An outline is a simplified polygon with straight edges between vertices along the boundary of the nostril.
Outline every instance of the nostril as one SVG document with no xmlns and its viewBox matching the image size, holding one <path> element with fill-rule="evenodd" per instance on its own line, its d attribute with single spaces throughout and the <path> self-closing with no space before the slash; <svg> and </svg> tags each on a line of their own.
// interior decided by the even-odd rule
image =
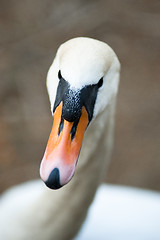
<svg viewBox="0 0 160 240">
<path fill-rule="evenodd" d="M 71 131 L 71 141 L 74 139 L 76 132 L 79 121 L 79 117 L 74 123 L 72 128 Z"/>
<path fill-rule="evenodd" d="M 45 181 L 46 186 L 52 189 L 58 189 L 62 187 L 60 183 L 60 179 L 59 170 L 58 168 L 54 168 L 50 174 L 48 179 L 49 180 Z"/>
<path fill-rule="evenodd" d="M 59 128 L 58 135 L 59 136 L 63 128 L 64 122 L 64 120 L 62 116 L 61 115 L 61 120 Z"/>
</svg>

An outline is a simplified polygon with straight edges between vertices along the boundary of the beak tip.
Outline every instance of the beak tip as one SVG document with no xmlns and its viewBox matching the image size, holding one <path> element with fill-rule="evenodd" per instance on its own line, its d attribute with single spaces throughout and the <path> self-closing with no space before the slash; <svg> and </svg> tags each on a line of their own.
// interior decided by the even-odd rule
<svg viewBox="0 0 160 240">
<path fill-rule="evenodd" d="M 60 183 L 60 177 L 59 170 L 58 168 L 54 168 L 50 174 L 47 180 L 48 181 L 45 181 L 46 186 L 51 189 L 58 189 L 62 187 L 62 185 Z"/>
</svg>

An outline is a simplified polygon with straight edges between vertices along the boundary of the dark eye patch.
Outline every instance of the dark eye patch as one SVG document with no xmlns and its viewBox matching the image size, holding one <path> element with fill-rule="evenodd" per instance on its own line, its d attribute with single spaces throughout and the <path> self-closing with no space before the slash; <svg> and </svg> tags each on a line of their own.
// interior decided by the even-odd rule
<svg viewBox="0 0 160 240">
<path fill-rule="evenodd" d="M 98 84 L 98 88 L 100 88 L 103 84 L 103 77 L 99 80 Z"/>
<path fill-rule="evenodd" d="M 58 74 L 58 78 L 61 79 L 62 79 L 61 71 L 59 69 Z"/>
<path fill-rule="evenodd" d="M 77 91 L 73 91 L 71 88 L 69 83 L 62 77 L 61 72 L 59 69 L 58 73 L 59 83 L 58 85 L 56 97 L 53 109 L 53 114 L 57 106 L 61 103 L 59 102 L 63 102 L 62 113 L 62 117 L 59 129 L 59 135 L 63 128 L 63 119 L 64 119 L 70 122 L 74 122 L 78 119 L 79 119 L 81 115 L 81 111 L 83 106 L 85 107 L 88 113 L 89 122 L 92 120 L 95 102 L 97 97 L 98 90 L 103 84 L 103 77 L 101 78 L 97 84 L 87 85 L 81 89 Z M 72 136 L 73 139 L 74 137 L 77 125 L 75 123 L 74 125 L 71 132 Z"/>
</svg>

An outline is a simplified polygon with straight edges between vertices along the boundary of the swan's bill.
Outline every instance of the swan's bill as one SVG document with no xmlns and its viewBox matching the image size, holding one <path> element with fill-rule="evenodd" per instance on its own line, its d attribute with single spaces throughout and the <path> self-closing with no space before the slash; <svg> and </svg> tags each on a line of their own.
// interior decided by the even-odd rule
<svg viewBox="0 0 160 240">
<path fill-rule="evenodd" d="M 53 125 L 44 156 L 41 163 L 40 172 L 41 177 L 48 187 L 53 189 L 57 189 L 68 183 L 70 181 L 74 174 L 77 161 L 80 151 L 84 134 L 88 124 L 88 114 L 85 108 L 86 107 L 82 107 L 81 114 L 80 118 L 79 118 L 77 123 L 68 121 L 64 119 L 62 124 L 62 109 L 63 103 L 61 102 L 55 110 L 54 115 Z"/>
<path fill-rule="evenodd" d="M 85 38 L 77 38 L 66 42 L 60 46 L 52 65 L 48 73 L 47 82 L 47 86 L 51 104 L 51 111 L 53 112 L 54 118 L 53 126 L 46 150 L 40 168 L 40 174 L 42 179 L 48 187 L 55 189 L 59 188 L 67 183 L 73 177 L 77 161 L 80 151 L 85 130 L 92 120 L 93 121 L 110 104 L 111 100 L 116 96 L 118 87 L 120 64 L 114 52 L 107 44 L 93 39 Z"/>
</svg>

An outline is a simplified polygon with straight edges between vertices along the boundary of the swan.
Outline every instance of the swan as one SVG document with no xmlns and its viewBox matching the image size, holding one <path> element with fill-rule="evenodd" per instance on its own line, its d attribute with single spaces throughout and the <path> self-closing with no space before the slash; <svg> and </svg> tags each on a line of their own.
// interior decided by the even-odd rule
<svg viewBox="0 0 160 240">
<path fill-rule="evenodd" d="M 114 187 L 104 186 L 99 187 L 103 180 L 108 165 L 113 144 L 114 117 L 116 100 L 118 89 L 120 70 L 120 63 L 115 53 L 106 43 L 93 39 L 85 37 L 79 37 L 70 40 L 62 44 L 59 48 L 47 76 L 47 86 L 53 118 L 53 126 L 40 167 L 40 175 L 43 182 L 39 180 L 30 181 L 13 187 L 5 192 L 0 199 L 0 239 L 7 240 L 26 240 L 30 239 L 41 240 L 64 240 L 77 239 L 104 239 L 103 236 L 97 238 L 94 232 L 98 232 L 100 222 L 104 222 L 105 233 L 111 229 L 109 224 L 110 220 L 105 224 L 106 218 L 109 211 L 106 210 L 107 203 L 112 209 L 109 218 L 113 219 L 115 205 L 111 207 L 111 203 L 115 202 L 119 193 L 124 192 L 124 198 L 128 196 L 122 187 L 121 192 L 118 188 L 113 192 Z M 99 224 L 95 225 L 92 213 L 98 217 L 98 213 L 103 213 L 97 220 Z M 110 194 L 114 196 L 110 204 L 108 201 Z M 104 231 L 100 228 L 98 235 L 99 237 Z M 160 200 L 158 193 L 155 198 Z M 108 238 L 111 239 L 121 239 L 119 234 L 119 238 Z M 131 191 L 130 195 L 134 196 Z M 92 236 L 87 234 L 92 233 Z"/>
</svg>

